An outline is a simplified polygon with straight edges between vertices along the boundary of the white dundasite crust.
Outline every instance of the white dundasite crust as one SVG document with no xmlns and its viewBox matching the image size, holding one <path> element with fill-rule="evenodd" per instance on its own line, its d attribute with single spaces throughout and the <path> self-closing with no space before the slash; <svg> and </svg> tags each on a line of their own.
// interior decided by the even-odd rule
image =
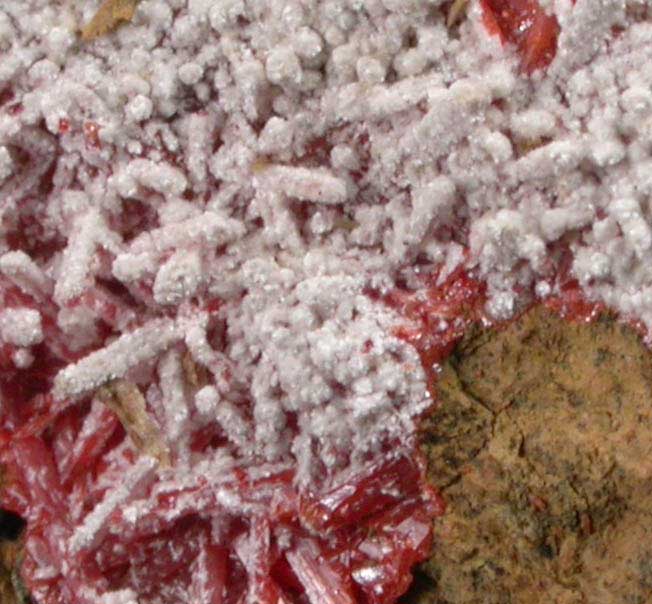
<svg viewBox="0 0 652 604">
<path fill-rule="evenodd" d="M 348 198 L 353 197 L 353 191 L 347 191 L 347 182 L 337 177 L 325 170 L 283 166 L 270 166 L 261 169 L 255 178 L 261 188 L 272 188 L 277 190 L 288 197 L 328 204 L 343 204 Z"/>
<path fill-rule="evenodd" d="M 18 366 L 29 366 L 36 346 L 59 332 L 58 348 L 80 353 L 55 376 L 55 399 L 71 403 L 117 377 L 137 382 L 180 463 L 169 479 L 172 485 L 193 464 L 215 480 L 223 465 L 277 463 L 297 468 L 296 483 L 307 488 L 377 454 L 387 441 L 412 439 L 415 418 L 430 403 L 416 351 L 393 335 L 402 317 L 368 295 L 369 288 L 385 294 L 400 282 L 416 283 L 415 274 L 469 268 L 488 283 L 488 314 L 506 319 L 530 300 L 555 294 L 555 272 L 562 264 L 590 296 L 652 325 L 652 19 L 643 0 L 549 0 L 544 7 L 562 26 L 556 57 L 545 71 L 521 75 L 515 49 L 486 33 L 479 2 L 472 0 L 458 26 L 447 29 L 444 0 L 141 0 L 130 23 L 97 40 L 81 43 L 75 32 L 92 18 L 100 3 L 3 0 L 0 7 L 0 280 L 42 304 L 42 315 L 17 301 L 0 316 L 0 335 Z M 213 459 L 190 454 L 187 432 L 214 422 L 228 435 Z M 109 491 L 74 540 L 74 548 L 91 542 L 110 510 L 129 498 Z M 208 374 L 192 397 L 184 384 L 193 362 Z M 104 604 L 130 603 L 135 597 L 129 590 L 102 596 Z M 39 251 L 38 238 L 51 246 Z"/>
<path fill-rule="evenodd" d="M 43 340 L 43 334 L 41 322 L 41 317 L 38 311 L 22 308 L 18 309 L 6 309 L 0 313 L 0 336 L 5 342 L 20 346 L 30 346 L 38 343 Z"/>
<path fill-rule="evenodd" d="M 156 357 L 180 337 L 179 331 L 175 323 L 167 319 L 154 319 L 141 328 L 122 336 L 103 348 L 85 357 L 77 363 L 69 365 L 56 376 L 53 394 L 58 399 L 85 394 L 114 379 L 124 377 L 131 368 Z"/>
</svg>

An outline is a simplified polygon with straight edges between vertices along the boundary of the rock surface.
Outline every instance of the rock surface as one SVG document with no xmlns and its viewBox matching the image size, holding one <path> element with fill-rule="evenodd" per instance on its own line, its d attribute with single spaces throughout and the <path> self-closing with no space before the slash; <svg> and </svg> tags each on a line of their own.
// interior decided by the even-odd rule
<svg viewBox="0 0 652 604">
<path fill-rule="evenodd" d="M 420 604 L 527 604 L 544 601 L 560 604 L 620 604 L 652 602 L 652 405 L 652 357 L 633 330 L 605 316 L 591 324 L 567 322 L 542 309 L 535 309 L 501 330 L 479 330 L 466 336 L 446 363 L 437 386 L 441 404 L 423 425 L 422 448 L 427 458 L 429 475 L 435 485 L 441 486 L 448 505 L 447 513 L 435 523 L 436 539 L 430 560 L 424 564 L 408 601 Z"/>
</svg>

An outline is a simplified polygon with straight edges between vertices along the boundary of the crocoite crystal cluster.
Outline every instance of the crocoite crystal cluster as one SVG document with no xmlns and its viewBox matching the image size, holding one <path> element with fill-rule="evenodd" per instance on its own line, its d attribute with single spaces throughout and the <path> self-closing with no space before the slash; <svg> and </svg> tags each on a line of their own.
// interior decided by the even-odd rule
<svg viewBox="0 0 652 604">
<path fill-rule="evenodd" d="M 437 362 L 473 317 L 506 318 L 534 298 L 554 294 L 561 274 L 580 283 L 586 294 L 652 324 L 652 233 L 648 225 L 652 136 L 652 28 L 646 0 L 485 0 L 468 2 L 466 19 L 447 28 L 448 2 L 436 0 L 141 0 L 130 25 L 82 45 L 76 31 L 91 19 L 99 3 L 4 0 L 0 12 L 0 451 L 3 466 L 1 503 L 27 519 L 22 577 L 38 604 L 281 604 L 390 604 L 407 589 L 411 568 L 429 549 L 431 518 L 442 510 L 436 493 L 424 486 L 414 448 L 415 420 L 431 403 L 428 386 Z"/>
</svg>

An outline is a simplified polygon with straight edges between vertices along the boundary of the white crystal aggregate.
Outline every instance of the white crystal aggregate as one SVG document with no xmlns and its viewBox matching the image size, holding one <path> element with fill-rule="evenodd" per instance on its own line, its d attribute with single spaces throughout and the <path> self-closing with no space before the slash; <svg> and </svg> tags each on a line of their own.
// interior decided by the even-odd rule
<svg viewBox="0 0 652 604">
<path fill-rule="evenodd" d="M 216 459 L 249 464 L 293 463 L 298 486 L 307 487 L 379 452 L 384 443 L 412 438 L 415 417 L 430 404 L 417 352 L 392 334 L 403 318 L 364 292 L 371 288 L 383 293 L 420 272 L 470 269 L 488 283 L 488 313 L 506 319 L 533 298 L 554 294 L 555 272 L 566 259 L 587 296 L 652 325 L 652 21 L 644 0 L 555 0 L 544 4 L 562 25 L 557 52 L 551 66 L 528 77 L 519 72 L 515 50 L 486 33 L 478 1 L 472 0 L 460 25 L 448 30 L 441 0 L 141 0 L 132 22 L 94 41 L 81 43 L 74 32 L 95 14 L 99 1 L 53 4 L 45 0 L 3 0 L 0 10 L 0 98 L 6 88 L 21 111 L 0 111 L 0 277 L 47 306 L 74 349 L 94 349 L 56 375 L 53 395 L 60 400 L 85 396 L 112 379 L 130 377 L 139 382 L 179 456 L 179 467 L 166 470 L 170 485 L 180 481 L 189 464 L 216 481 L 226 464 L 189 455 L 184 433 L 212 421 L 220 425 L 230 441 Z M 61 243 L 51 255 L 14 249 L 9 235 L 23 199 L 37 195 L 43 236 Z M 104 342 L 96 329 L 98 306 L 74 303 L 83 295 L 112 300 L 107 282 L 129 299 L 133 316 L 124 311 L 118 332 Z M 43 337 L 35 310 L 5 309 L 0 317 L 1 338 L 18 346 L 31 346 Z M 71 539 L 72 550 L 93 544 L 111 510 L 130 499 L 121 489 L 98 504 Z M 191 397 L 185 388 L 181 349 L 209 371 L 211 382 Z M 131 602 L 133 593 L 105 595 L 103 602 Z M 53 164 L 52 187 L 38 185 Z M 223 504 L 237 507 L 234 493 L 223 492 Z M 206 306 L 217 299 L 220 309 L 209 314 Z M 138 501 L 128 508 L 136 519 Z"/>
<path fill-rule="evenodd" d="M 138 599 L 137 594 L 130 589 L 112 591 L 99 595 L 95 595 L 96 599 L 99 604 L 138 604 Z"/>
<path fill-rule="evenodd" d="M 48 297 L 52 292 L 53 288 L 53 280 L 46 274 L 44 270 L 25 253 L 21 251 L 11 251 L 0 256 L 0 274 L 11 283 L 25 293 L 33 297 L 37 300 L 42 301 Z"/>
<path fill-rule="evenodd" d="M 76 363 L 69 365 L 56 375 L 53 392 L 56 399 L 86 394 L 114 379 L 124 377 L 130 369 L 146 361 L 154 359 L 180 338 L 179 330 L 174 322 L 168 319 L 153 319 L 142 327 L 121 336 L 106 346 L 86 356 Z"/>
<path fill-rule="evenodd" d="M 0 312 L 0 336 L 5 342 L 19 346 L 31 346 L 37 344 L 43 340 L 43 334 L 40 314 L 38 311 L 24 308 L 10 308 Z"/>
</svg>

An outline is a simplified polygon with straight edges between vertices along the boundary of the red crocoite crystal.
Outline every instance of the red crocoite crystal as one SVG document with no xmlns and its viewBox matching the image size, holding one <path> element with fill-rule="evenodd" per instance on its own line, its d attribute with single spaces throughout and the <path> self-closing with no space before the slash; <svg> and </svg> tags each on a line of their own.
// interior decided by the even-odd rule
<svg viewBox="0 0 652 604">
<path fill-rule="evenodd" d="M 234 471 L 221 476 L 217 484 L 206 480 L 175 490 L 173 485 L 152 485 L 146 470 L 138 479 L 151 493 L 141 501 L 146 508 L 135 521 L 127 509 L 114 501 L 115 481 L 132 482 L 97 456 L 117 429 L 115 420 L 104 409 L 89 411 L 68 454 L 56 463 L 50 435 L 17 437 L 3 451 L 3 462 L 9 470 L 10 482 L 3 494 L 3 504 L 25 515 L 28 523 L 25 545 L 24 580 L 38 603 L 94 602 L 105 590 L 131 589 L 146 601 L 194 601 L 215 604 L 255 601 L 264 604 L 303 602 L 318 604 L 390 603 L 409 587 L 411 566 L 426 556 L 430 543 L 431 519 L 440 509 L 436 498 L 422 495 L 419 488 L 419 469 L 407 453 L 394 454 L 327 492 L 300 495 L 293 485 L 293 471 L 271 472 L 263 478 L 252 478 L 247 471 Z M 216 543 L 211 522 L 229 520 L 220 530 L 222 544 Z M 135 463 L 127 472 L 139 472 Z"/>
<path fill-rule="evenodd" d="M 485 26 L 490 33 L 499 35 L 502 42 L 507 42 L 516 46 L 521 58 L 521 68 L 525 73 L 530 74 L 536 70 L 547 67 L 555 56 L 560 28 L 556 17 L 547 15 L 536 0 L 480 0 L 483 10 Z"/>
</svg>

